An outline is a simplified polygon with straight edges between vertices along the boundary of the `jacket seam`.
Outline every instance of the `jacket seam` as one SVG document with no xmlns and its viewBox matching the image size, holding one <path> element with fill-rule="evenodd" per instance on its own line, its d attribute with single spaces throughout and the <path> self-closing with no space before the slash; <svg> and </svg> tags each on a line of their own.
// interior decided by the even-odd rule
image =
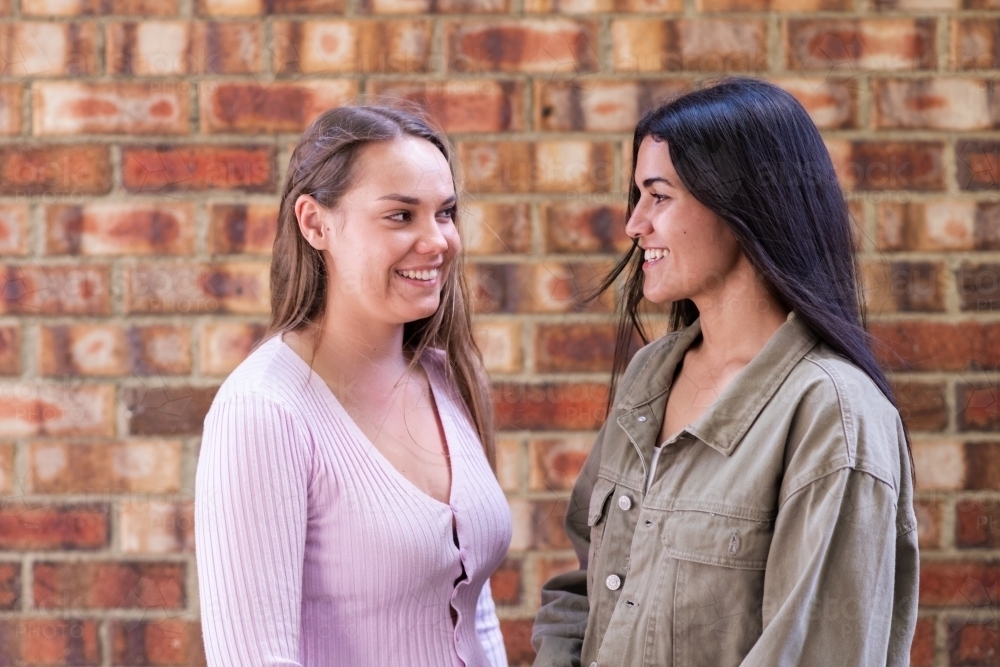
<svg viewBox="0 0 1000 667">
<path fill-rule="evenodd" d="M 843 397 L 844 389 L 841 385 L 842 380 L 839 375 L 832 369 L 823 364 L 819 360 L 809 357 L 808 353 L 804 358 L 820 368 L 832 381 L 837 394 L 840 420 L 844 435 L 848 458 L 853 464 L 857 448 L 851 437 L 852 429 L 848 429 L 848 422 L 853 426 L 853 420 L 850 414 L 850 409 L 846 404 Z"/>
</svg>

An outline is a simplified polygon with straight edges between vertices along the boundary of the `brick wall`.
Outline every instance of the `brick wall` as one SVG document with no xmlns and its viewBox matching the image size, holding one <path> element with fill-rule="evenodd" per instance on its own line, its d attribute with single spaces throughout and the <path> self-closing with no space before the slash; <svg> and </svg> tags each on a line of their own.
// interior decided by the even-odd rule
<svg viewBox="0 0 1000 667">
<path fill-rule="evenodd" d="M 877 333 L 899 356 L 885 355 L 914 437 L 923 572 L 914 665 L 1000 665 L 1000 631 L 996 611 L 1000 573 L 1000 200 L 1000 100 L 995 69 L 1000 52 L 999 0 L 102 0 L 0 0 L 0 285 L 0 665 L 202 665 L 192 526 L 192 491 L 202 419 L 218 386 L 261 334 L 268 310 L 267 272 L 279 185 L 297 134 L 318 111 L 364 94 L 387 94 L 428 104 L 458 146 L 468 194 L 464 229 L 477 296 L 477 330 L 497 385 L 501 480 L 517 523 L 509 559 L 492 579 L 512 664 L 531 663 L 530 628 L 542 580 L 576 564 L 561 528 L 566 496 L 600 421 L 612 346 L 608 301 L 584 308 L 579 295 L 623 247 L 623 182 L 627 179 L 628 131 L 649 103 L 720 72 L 750 72 L 775 80 L 799 97 L 823 131 L 858 220 Z"/>
</svg>

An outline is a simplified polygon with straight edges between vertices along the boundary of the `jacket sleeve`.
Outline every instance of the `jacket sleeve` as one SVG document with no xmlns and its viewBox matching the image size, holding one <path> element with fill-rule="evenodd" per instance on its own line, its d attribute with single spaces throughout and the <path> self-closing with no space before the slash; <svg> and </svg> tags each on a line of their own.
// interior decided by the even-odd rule
<svg viewBox="0 0 1000 667">
<path fill-rule="evenodd" d="M 299 656 L 303 564 L 307 521 L 307 490 L 311 461 L 307 440 L 289 410 L 280 403 L 259 395 L 240 393 L 214 406 L 206 417 L 196 474 L 195 525 L 202 625 L 207 664 L 211 667 L 300 667 Z"/>
<path fill-rule="evenodd" d="M 533 626 L 532 643 L 536 653 L 534 667 L 578 667 L 589 613 L 589 604 L 587 594 L 587 572 L 590 542 L 590 529 L 587 522 L 590 499 L 600 465 L 603 438 L 608 427 L 606 422 L 600 431 L 573 488 L 568 506 L 565 527 L 579 561 L 580 569 L 554 576 L 541 587 L 541 605 Z"/>
<path fill-rule="evenodd" d="M 915 526 L 904 504 L 898 508 L 903 521 L 897 521 L 897 493 L 890 484 L 871 474 L 848 467 L 840 467 L 792 492 L 780 506 L 765 574 L 763 609 L 763 632 L 742 663 L 742 667 L 840 667 L 844 665 L 903 667 L 908 663 L 908 641 L 912 637 L 916 613 L 915 587 L 917 550 Z M 903 495 L 899 502 L 909 502 L 909 495 Z"/>
<path fill-rule="evenodd" d="M 477 603 L 475 623 L 478 636 L 489 661 L 490 667 L 508 667 L 506 652 L 494 601 L 491 592 L 490 582 L 487 578 L 482 590 Z"/>
</svg>

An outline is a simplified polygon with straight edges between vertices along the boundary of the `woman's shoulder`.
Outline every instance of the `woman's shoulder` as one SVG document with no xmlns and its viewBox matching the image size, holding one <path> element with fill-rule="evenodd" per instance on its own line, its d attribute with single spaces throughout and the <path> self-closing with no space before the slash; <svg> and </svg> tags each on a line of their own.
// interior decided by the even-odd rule
<svg viewBox="0 0 1000 667">
<path fill-rule="evenodd" d="M 242 397 L 279 405 L 294 414 L 302 404 L 302 395 L 307 385 L 306 364 L 300 358 L 288 355 L 296 355 L 276 334 L 258 343 L 242 362 L 226 377 L 215 396 L 212 405 Z"/>
</svg>

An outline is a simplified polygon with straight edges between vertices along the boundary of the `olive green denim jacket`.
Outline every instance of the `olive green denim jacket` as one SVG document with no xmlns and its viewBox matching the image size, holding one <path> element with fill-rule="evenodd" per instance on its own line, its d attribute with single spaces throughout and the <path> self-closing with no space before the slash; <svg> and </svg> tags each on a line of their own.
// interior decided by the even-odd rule
<svg viewBox="0 0 1000 667">
<path fill-rule="evenodd" d="M 648 494 L 644 494 L 648 465 L 661 428 L 670 382 L 685 351 L 700 335 L 700 321 L 647 345 L 636 354 L 624 375 L 613 406 L 573 489 L 565 528 L 579 557 L 580 569 L 555 576 L 542 587 L 542 605 L 534 625 L 535 667 L 589 666 L 726 667 L 906 667 L 917 616 L 918 557 L 910 462 L 899 414 L 865 373 L 825 344 L 793 313 L 703 415 L 664 444 Z"/>
</svg>

